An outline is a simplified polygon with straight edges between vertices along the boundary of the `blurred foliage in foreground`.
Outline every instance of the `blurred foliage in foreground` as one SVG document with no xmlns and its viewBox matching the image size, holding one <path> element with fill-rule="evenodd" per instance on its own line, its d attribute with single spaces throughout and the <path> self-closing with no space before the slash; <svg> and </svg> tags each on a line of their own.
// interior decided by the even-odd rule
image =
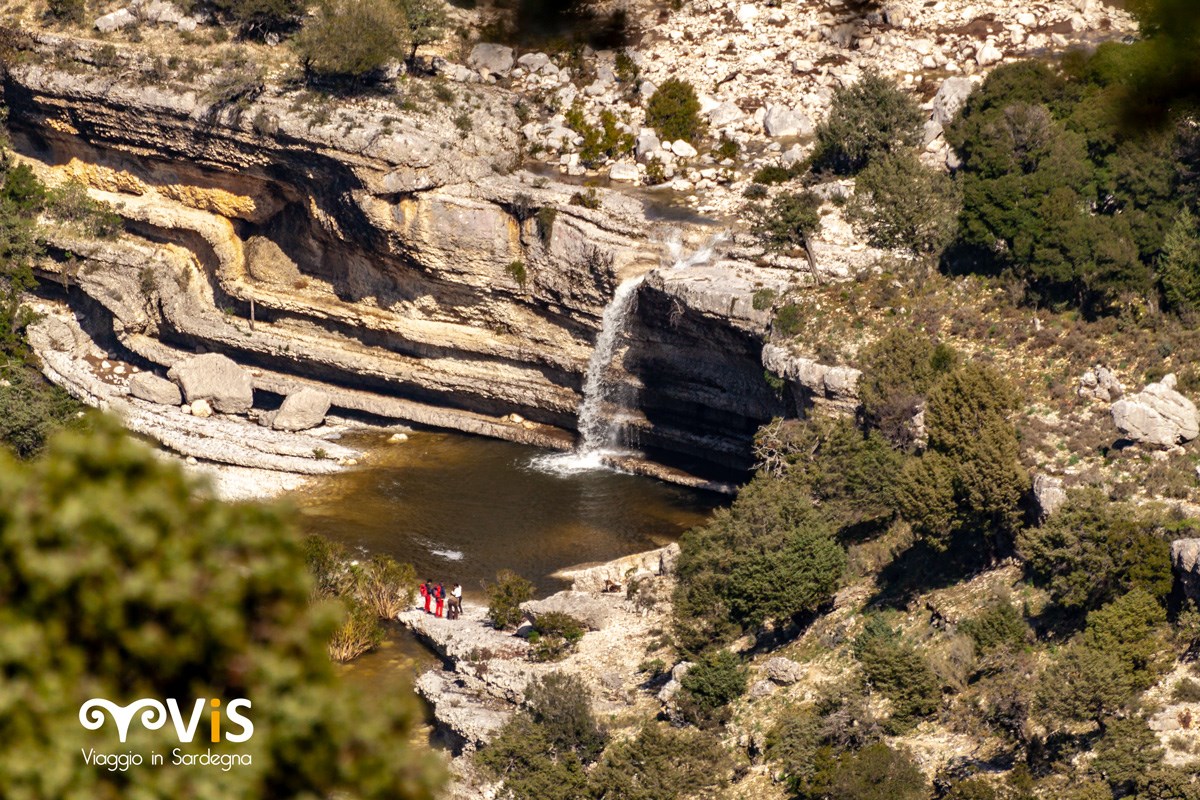
<svg viewBox="0 0 1200 800">
<path fill-rule="evenodd" d="M 0 796 L 8 798 L 327 798 L 431 798 L 438 783 L 436 760 L 411 743 L 420 714 L 411 692 L 366 698 L 337 677 L 325 649 L 337 620 L 329 605 L 310 606 L 312 586 L 300 543 L 283 515 L 269 507 L 225 504 L 202 497 L 176 467 L 165 464 L 106 420 L 98 420 L 90 433 L 59 433 L 37 460 L 19 463 L 0 453 L 0 671 Z M 143 698 L 178 698 L 186 716 L 196 698 L 250 699 L 254 736 L 247 742 L 209 744 L 207 718 L 192 744 L 179 745 L 172 724 L 147 732 L 135 718 L 126 744 L 120 744 L 111 719 L 98 731 L 84 730 L 78 719 L 80 704 L 93 697 L 124 704 Z M 81 749 L 110 753 L 164 753 L 167 764 L 116 771 L 84 764 Z M 178 745 L 184 751 L 251 754 L 253 763 L 229 769 L 172 765 L 170 750 Z"/>
</svg>

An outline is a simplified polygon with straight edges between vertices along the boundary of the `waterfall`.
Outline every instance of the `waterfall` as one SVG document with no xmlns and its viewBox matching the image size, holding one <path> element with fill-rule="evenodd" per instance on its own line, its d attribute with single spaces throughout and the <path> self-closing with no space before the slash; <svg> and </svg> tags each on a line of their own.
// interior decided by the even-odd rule
<svg viewBox="0 0 1200 800">
<path fill-rule="evenodd" d="M 623 383 L 614 384 L 609 378 L 610 368 L 626 331 L 638 289 L 646 278 L 644 274 L 620 283 L 602 313 L 601 326 L 587 367 L 577 419 L 577 427 L 582 439 L 573 452 L 535 457 L 530 465 L 538 469 L 563 474 L 606 468 L 606 457 L 620 454 L 622 421 L 619 417 L 607 414 L 605 406 L 627 388 Z M 702 247 L 689 255 L 684 254 L 681 241 L 675 239 L 667 243 L 667 254 L 671 269 L 678 270 L 707 263 L 727 236 L 721 232 L 710 238 Z"/>
<path fill-rule="evenodd" d="M 644 280 L 644 275 L 621 282 L 602 314 L 601 329 L 590 357 L 583 389 L 583 399 L 579 408 L 577 426 L 582 438 L 578 451 L 582 456 L 611 449 L 618 445 L 619 425 L 617 421 L 603 414 L 603 405 L 614 389 L 607 379 L 610 366 L 628 323 L 628 317 L 633 308 L 637 289 Z"/>
</svg>

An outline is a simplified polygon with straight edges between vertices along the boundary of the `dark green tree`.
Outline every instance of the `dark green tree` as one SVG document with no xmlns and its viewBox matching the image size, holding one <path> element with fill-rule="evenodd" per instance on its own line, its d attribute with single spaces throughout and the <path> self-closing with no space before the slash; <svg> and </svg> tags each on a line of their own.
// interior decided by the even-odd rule
<svg viewBox="0 0 1200 800">
<path fill-rule="evenodd" d="M 326 653 L 326 641 L 337 620 L 329 606 L 313 607 L 299 539 L 276 509 L 253 505 L 226 505 L 207 498 L 180 471 L 106 421 L 87 433 L 60 433 L 37 460 L 20 465 L 0 454 L 0 617 L 6 698 L 0 705 L 0 796 L 17 798 L 177 798 L 185 795 L 251 798 L 307 798 L 346 794 L 361 798 L 433 798 L 437 760 L 412 744 L 421 713 L 409 692 L 367 697 L 335 673 Z M 79 725 L 80 705 L 97 696 L 122 704 L 141 698 L 178 698 L 185 707 L 195 698 L 250 699 L 254 734 L 236 750 L 252 757 L 252 765 L 222 769 L 142 766 L 120 773 L 84 764 L 79 750 L 167 752 L 177 743 L 171 726 L 149 731 L 135 720 L 126 743 L 118 744 L 111 722 L 97 732 Z M 226 750 L 232 743 L 209 745 L 202 733 L 196 743 L 178 745 L 185 753 Z"/>
<path fill-rule="evenodd" d="M 312 76 L 343 79 L 360 82 L 375 74 L 388 62 L 405 58 L 409 53 L 408 23 L 403 10 L 397 0 L 320 0 L 316 18 L 310 20 L 295 38 L 294 43 L 305 72 Z"/>
<path fill-rule="evenodd" d="M 924 800 L 928 795 L 929 788 L 921 770 L 907 750 L 876 742 L 859 750 L 836 752 L 829 748 L 818 750 L 815 773 L 800 789 L 797 796 L 802 800 Z"/>
<path fill-rule="evenodd" d="M 812 158 L 814 170 L 827 169 L 841 175 L 856 174 L 883 155 L 914 147 L 919 141 L 921 127 L 925 118 L 915 100 L 878 72 L 867 70 L 856 84 L 835 91 L 827 119 L 816 130 L 816 149 Z"/>
<path fill-rule="evenodd" d="M 693 729 L 680 729 L 654 722 L 646 722 L 635 737 L 612 744 L 590 776 L 590 797 L 596 800 L 682 800 L 686 798 L 714 798 L 727 781 L 731 761 L 718 740 L 710 734 Z"/>
<path fill-rule="evenodd" d="M 646 107 L 646 124 L 655 129 L 659 136 L 668 141 L 683 140 L 693 144 L 698 138 L 703 127 L 699 116 L 700 104 L 693 87 L 690 83 L 676 78 L 664 80 L 650 98 Z"/>
<path fill-rule="evenodd" d="M 747 691 L 748 670 L 737 655 L 727 650 L 717 650 L 706 653 L 694 663 L 680 681 L 682 690 L 678 702 L 685 717 L 695 724 L 704 725 L 724 721 L 727 716 L 727 706 Z"/>
<path fill-rule="evenodd" d="M 1018 540 L 1018 549 L 1035 581 L 1047 587 L 1054 601 L 1069 609 L 1087 610 L 1096 608 L 1135 588 L 1141 588 L 1160 600 L 1164 600 L 1173 585 L 1169 546 L 1148 514 L 1125 503 L 1114 503 L 1097 488 L 1070 490 L 1067 504 L 1041 526 L 1022 530 Z"/>
<path fill-rule="evenodd" d="M 890 733 L 899 734 L 907 731 L 922 718 L 934 712 L 938 706 L 941 694 L 937 679 L 924 656 L 895 630 L 891 628 L 880 615 L 869 619 L 863 631 L 854 642 L 854 654 L 862 665 L 865 677 L 871 686 L 891 701 L 891 715 L 886 724 Z"/>
<path fill-rule="evenodd" d="M 940 378 L 957 365 L 957 355 L 949 346 L 935 344 L 926 336 L 918 332 L 902 328 L 895 328 L 860 352 L 859 365 L 863 373 L 858 385 L 863 412 L 867 424 L 877 429 L 892 445 L 909 450 L 915 445 L 916 430 L 912 419 L 924 405 L 929 392 Z"/>
<path fill-rule="evenodd" d="M 960 206 L 957 186 L 945 172 L 924 166 L 912 151 L 887 152 L 873 161 L 857 175 L 855 194 L 847 210 L 848 218 L 870 243 L 878 247 L 905 250 L 920 262 L 927 264 L 935 263 L 957 232 L 957 217 Z"/>
<path fill-rule="evenodd" d="M 1200 310 L 1200 223 L 1185 207 L 1177 216 L 1164 239 L 1162 254 L 1158 269 L 1164 297 L 1169 307 L 1178 312 L 1192 314 Z"/>
</svg>

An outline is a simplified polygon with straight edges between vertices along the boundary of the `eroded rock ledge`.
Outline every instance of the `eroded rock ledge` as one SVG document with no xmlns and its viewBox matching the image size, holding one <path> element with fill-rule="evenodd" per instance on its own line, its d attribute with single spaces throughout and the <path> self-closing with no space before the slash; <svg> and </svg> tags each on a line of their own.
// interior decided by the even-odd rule
<svg viewBox="0 0 1200 800">
<path fill-rule="evenodd" d="M 769 313 L 752 309 L 751 294 L 761 285 L 783 288 L 800 279 L 792 271 L 759 267 L 746 260 L 735 236 L 719 263 L 672 271 L 664 242 L 672 238 L 696 247 L 714 232 L 700 222 L 662 226 L 636 196 L 601 190 L 599 209 L 570 203 L 578 187 L 516 170 L 516 134 L 502 124 L 467 136 L 368 100 L 339 107 L 336 121 L 315 121 L 296 109 L 296 97 L 270 87 L 244 107 L 214 106 L 206 76 L 194 87 L 139 83 L 133 54 L 125 76 L 92 68 L 91 43 L 40 33 L 20 40 L 33 57 L 9 64 L 3 82 L 17 151 L 49 181 L 80 180 L 127 219 L 127 232 L 114 242 L 96 242 L 58 232 L 42 276 L 69 287 L 64 300 L 111 334 L 130 359 L 163 371 L 195 352 L 220 352 L 253 371 L 255 393 L 280 396 L 315 388 L 329 396 L 335 413 L 365 414 L 560 448 L 572 446 L 583 378 L 604 307 L 620 280 L 657 269 L 642 286 L 627 346 L 615 365 L 638 397 L 628 420 L 631 442 L 655 460 L 686 468 L 656 470 L 666 480 L 690 480 L 689 473 L 749 467 L 752 432 L 772 417 L 797 412 L 762 379 L 762 345 L 769 332 Z M 478 87 L 484 118 L 512 115 L 511 98 L 500 88 Z"/>
</svg>

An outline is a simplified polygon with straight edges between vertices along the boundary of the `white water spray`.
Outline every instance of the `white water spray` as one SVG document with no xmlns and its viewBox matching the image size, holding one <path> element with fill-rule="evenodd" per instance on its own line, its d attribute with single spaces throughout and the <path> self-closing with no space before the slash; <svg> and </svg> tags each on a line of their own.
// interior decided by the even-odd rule
<svg viewBox="0 0 1200 800">
<path fill-rule="evenodd" d="M 620 414 L 608 414 L 605 407 L 624 387 L 609 380 L 610 367 L 622 342 L 639 288 L 647 276 L 643 275 L 621 282 L 602 314 L 601 328 L 588 363 L 577 420 L 581 441 L 573 452 L 536 457 L 530 464 L 536 468 L 561 474 L 607 468 L 606 459 L 628 453 L 621 449 L 622 418 Z M 721 233 L 710 238 L 701 248 L 689 255 L 684 255 L 681 242 L 677 239 L 666 243 L 672 269 L 679 270 L 707 263 L 727 236 Z"/>
</svg>

